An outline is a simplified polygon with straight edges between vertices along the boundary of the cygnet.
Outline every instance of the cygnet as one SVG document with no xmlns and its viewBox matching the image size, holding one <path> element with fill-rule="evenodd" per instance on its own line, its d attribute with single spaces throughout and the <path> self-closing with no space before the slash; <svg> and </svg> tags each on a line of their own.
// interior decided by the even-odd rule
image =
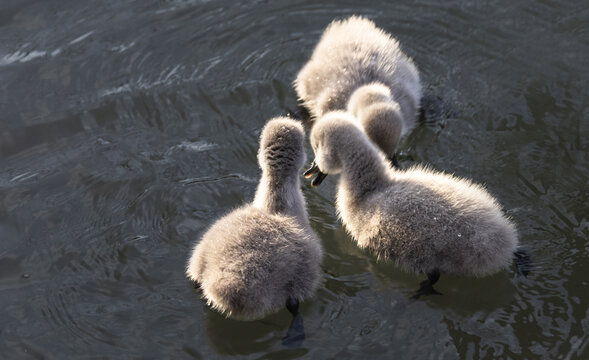
<svg viewBox="0 0 589 360">
<path fill-rule="evenodd" d="M 368 139 L 352 116 L 345 112 L 331 112 L 319 119 L 311 130 L 310 139 L 315 155 L 315 169 L 327 174 L 341 173 L 337 189 L 336 207 L 339 216 L 346 229 L 360 247 L 369 249 L 381 259 L 391 260 L 408 272 L 425 273 L 429 279 L 423 282 L 421 290 L 426 290 L 438 280 L 440 273 L 481 276 L 496 272 L 510 264 L 517 252 L 518 240 L 515 226 L 503 213 L 501 206 L 483 187 L 470 181 L 425 167 L 417 166 L 404 170 L 397 170 L 389 166 L 383 153 Z"/>
<path fill-rule="evenodd" d="M 204 298 L 211 307 L 226 315 L 241 319 L 254 319 L 259 318 L 285 305 L 294 316 L 284 343 L 300 342 L 304 337 L 302 319 L 298 311 L 298 302 L 313 294 L 320 281 L 320 264 L 322 257 L 322 250 L 319 240 L 309 226 L 304 200 L 300 187 L 300 170 L 305 162 L 304 131 L 300 122 L 285 118 L 274 118 L 267 123 L 261 134 L 258 158 L 262 174 L 253 202 L 242 206 L 219 219 L 209 228 L 194 248 L 186 269 L 187 276 L 199 284 Z"/>
<path fill-rule="evenodd" d="M 386 154 L 396 167 L 398 167 L 395 152 L 401 138 L 410 132 L 415 126 L 422 93 L 418 71 L 412 60 L 401 49 L 398 41 L 392 36 L 376 26 L 371 20 L 356 15 L 344 20 L 333 21 L 325 30 L 310 59 L 297 75 L 294 85 L 300 102 L 309 112 L 312 119 L 317 119 L 329 111 L 340 110 L 347 110 L 361 123 L 363 129 L 371 140 Z M 314 181 L 320 184 L 321 178 Z"/>
</svg>

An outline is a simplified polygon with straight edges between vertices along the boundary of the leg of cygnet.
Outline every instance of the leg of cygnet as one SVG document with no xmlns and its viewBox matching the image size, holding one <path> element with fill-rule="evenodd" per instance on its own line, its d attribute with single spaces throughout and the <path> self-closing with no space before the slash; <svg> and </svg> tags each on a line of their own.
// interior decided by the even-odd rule
<svg viewBox="0 0 589 360">
<path fill-rule="evenodd" d="M 430 283 L 430 285 L 433 285 L 438 281 L 440 277 L 440 273 L 438 269 L 434 269 L 432 272 L 428 273 L 427 274 L 428 280 Z"/>
<path fill-rule="evenodd" d="M 305 338 L 305 335 L 302 317 L 298 310 L 299 304 L 298 300 L 293 298 L 289 298 L 286 303 L 286 307 L 293 316 L 292 320 L 286 335 L 283 339 L 282 344 L 285 346 L 295 348 L 300 347 L 300 346 Z"/>
<path fill-rule="evenodd" d="M 439 269 L 434 269 L 434 270 L 426 274 L 428 278 L 420 283 L 420 287 L 412 298 L 417 299 L 423 295 L 443 295 L 435 290 L 432 286 L 439 280 L 440 274 Z"/>
</svg>

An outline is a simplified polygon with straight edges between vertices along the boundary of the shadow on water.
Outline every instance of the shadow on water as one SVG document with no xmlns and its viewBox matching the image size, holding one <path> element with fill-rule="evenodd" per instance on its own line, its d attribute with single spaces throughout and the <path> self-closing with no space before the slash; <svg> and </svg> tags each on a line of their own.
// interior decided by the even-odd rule
<svg viewBox="0 0 589 360">
<path fill-rule="evenodd" d="M 208 342 L 217 353 L 231 356 L 245 355 L 253 353 L 264 354 L 263 358 L 273 359 L 282 358 L 293 358 L 301 356 L 309 351 L 305 347 L 305 342 L 299 347 L 291 349 L 282 345 L 281 342 L 285 335 L 292 317 L 285 309 L 275 314 L 270 315 L 260 320 L 250 321 L 242 321 L 230 319 L 210 310 L 206 310 L 206 324 L 205 324 Z M 305 321 L 305 312 L 303 307 L 303 321 Z"/>
</svg>

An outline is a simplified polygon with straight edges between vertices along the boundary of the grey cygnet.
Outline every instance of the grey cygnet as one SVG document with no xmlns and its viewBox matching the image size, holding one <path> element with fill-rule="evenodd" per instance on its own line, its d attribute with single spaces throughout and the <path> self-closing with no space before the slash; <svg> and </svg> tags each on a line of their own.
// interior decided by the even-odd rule
<svg viewBox="0 0 589 360">
<path fill-rule="evenodd" d="M 305 337 L 298 309 L 298 302 L 312 295 L 319 284 L 322 249 L 319 240 L 309 226 L 303 195 L 300 188 L 300 171 L 305 161 L 304 140 L 304 130 L 300 122 L 285 118 L 274 118 L 267 123 L 261 134 L 258 158 L 262 174 L 253 202 L 245 205 L 224 216 L 213 224 L 194 248 L 186 269 L 187 276 L 201 286 L 203 296 L 211 307 L 226 315 L 240 319 L 257 319 L 285 305 L 294 316 L 286 339 L 297 341 Z"/>
<path fill-rule="evenodd" d="M 348 110 L 362 125 L 363 129 L 371 140 L 386 154 L 397 168 L 395 152 L 401 138 L 410 132 L 415 126 L 422 93 L 418 71 L 411 58 L 402 52 L 398 41 L 369 20 L 358 16 L 353 16 L 344 20 L 332 22 L 325 30 L 310 59 L 298 74 L 294 84 L 299 100 L 308 110 L 314 120 L 330 111 L 339 110 Z"/>
<path fill-rule="evenodd" d="M 480 276 L 490 274 L 508 266 L 516 253 L 518 241 L 515 225 L 503 214 L 500 204 L 481 186 L 470 181 L 425 167 L 417 166 L 404 170 L 396 170 L 388 165 L 384 154 L 368 139 L 352 116 L 345 112 L 331 112 L 319 119 L 311 130 L 310 139 L 318 169 L 329 174 L 341 173 L 337 191 L 336 207 L 340 218 L 346 229 L 360 247 L 369 249 L 380 258 L 391 260 L 408 272 L 427 274 L 429 281 L 422 282 L 422 288 L 433 285 L 438 279 L 440 272 L 451 274 Z"/>
</svg>

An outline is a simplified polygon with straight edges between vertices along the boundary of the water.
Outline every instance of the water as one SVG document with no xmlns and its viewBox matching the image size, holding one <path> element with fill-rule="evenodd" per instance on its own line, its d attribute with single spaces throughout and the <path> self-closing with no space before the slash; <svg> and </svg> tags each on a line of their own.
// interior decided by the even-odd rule
<svg viewBox="0 0 589 360">
<path fill-rule="evenodd" d="M 244 358 L 346 358 L 467 359 L 522 358 L 589 359 L 589 244 L 589 108 L 587 58 L 589 51 L 589 9 L 583 1 L 416 1 L 343 1 L 321 4 L 310 1 L 139 1 L 5 0 L 0 3 L 0 352 L 2 358 L 220 358 L 238 355 Z M 417 129 L 402 146 L 401 166 L 422 163 L 485 183 L 518 225 L 521 242 L 532 255 L 536 266 L 528 278 L 516 278 L 514 269 L 481 279 L 443 276 L 436 288 L 445 295 L 410 300 L 422 277 L 409 275 L 355 247 L 337 221 L 332 204 L 336 177 L 329 177 L 320 189 L 304 189 L 312 224 L 324 245 L 323 282 L 316 297 L 301 305 L 308 337 L 300 349 L 285 349 L 280 342 L 291 318 L 285 310 L 254 322 L 228 320 L 208 309 L 182 271 L 191 247 L 214 219 L 252 198 L 259 174 L 256 157 L 258 135 L 267 118 L 294 111 L 297 102 L 290 83 L 310 54 L 324 27 L 333 19 L 361 13 L 396 35 L 419 67 L 426 93 L 443 97 L 458 114 L 442 127 Z"/>
</svg>

